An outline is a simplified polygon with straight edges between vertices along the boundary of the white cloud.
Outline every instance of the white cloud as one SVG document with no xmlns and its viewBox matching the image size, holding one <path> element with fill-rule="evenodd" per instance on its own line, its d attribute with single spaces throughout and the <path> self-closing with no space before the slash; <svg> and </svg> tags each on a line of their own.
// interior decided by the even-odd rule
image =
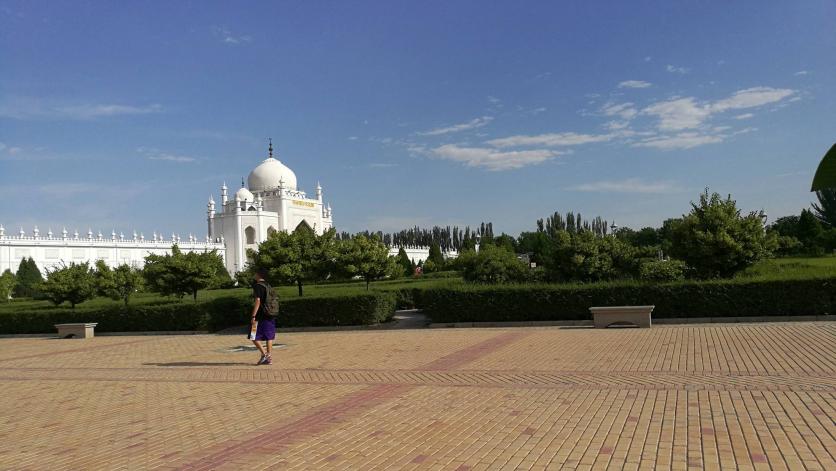
<svg viewBox="0 0 836 471">
<path fill-rule="evenodd" d="M 449 144 L 432 149 L 430 153 L 433 157 L 462 163 L 470 167 L 481 167 L 491 171 L 500 171 L 516 169 L 532 165 L 536 165 L 552 159 L 562 153 L 555 151 L 542 149 L 521 151 L 501 151 L 489 148 L 463 147 L 453 144 Z"/>
<path fill-rule="evenodd" d="M 743 113 L 745 114 L 741 114 L 734 117 L 734 119 L 739 120 L 743 120 L 752 118 L 755 115 L 752 113 Z"/>
<path fill-rule="evenodd" d="M 229 44 L 239 44 L 245 42 L 250 42 L 252 39 L 252 37 L 248 35 L 233 35 L 229 29 L 225 27 L 216 27 L 213 29 L 215 35 L 221 38 L 222 42 Z"/>
<path fill-rule="evenodd" d="M 699 105 L 693 97 L 680 98 L 654 104 L 649 106 L 642 110 L 643 114 L 653 115 L 659 118 L 659 129 L 667 131 L 672 130 L 679 130 L 697 127 L 710 115 L 711 111 L 706 107 Z"/>
<path fill-rule="evenodd" d="M 350 136 L 349 135 L 348 140 L 354 141 L 358 140 L 358 137 L 356 136 Z"/>
<path fill-rule="evenodd" d="M 752 108 L 780 101 L 795 94 L 795 91 L 790 89 L 779 89 L 768 87 L 755 87 L 738 91 L 728 98 L 716 102 L 710 105 L 712 112 L 720 112 L 728 110 Z"/>
<path fill-rule="evenodd" d="M 197 159 L 188 156 L 176 155 L 161 151 L 155 148 L 149 148 L 140 146 L 136 150 L 137 152 L 144 155 L 148 160 L 163 161 L 182 163 L 186 163 L 195 162 Z"/>
<path fill-rule="evenodd" d="M 601 108 L 602 113 L 607 116 L 617 116 L 625 120 L 629 120 L 638 114 L 638 112 L 633 103 L 628 102 L 619 104 L 607 103 Z"/>
<path fill-rule="evenodd" d="M 662 102 L 655 103 L 643 109 L 641 113 L 655 116 L 659 118 L 658 129 L 662 131 L 677 131 L 688 129 L 698 128 L 713 114 L 720 113 L 731 110 L 739 110 L 757 107 L 781 101 L 796 94 L 796 90 L 765 87 L 754 87 L 749 89 L 739 90 L 728 97 L 714 102 L 698 103 L 694 97 L 677 98 Z"/>
<path fill-rule="evenodd" d="M 23 149 L 20 147 L 10 147 L 7 152 L 11 155 L 16 155 L 20 153 Z"/>
<path fill-rule="evenodd" d="M 708 144 L 720 143 L 724 140 L 726 136 L 719 134 L 702 134 L 694 132 L 683 132 L 674 135 L 656 136 L 647 138 L 631 145 L 634 147 L 642 147 L 655 148 L 661 150 L 669 150 L 688 149 Z"/>
<path fill-rule="evenodd" d="M 669 64 L 666 66 L 666 70 L 671 73 L 687 74 L 690 70 L 690 69 L 683 67 L 677 67 Z"/>
<path fill-rule="evenodd" d="M 618 84 L 618 88 L 647 88 L 652 86 L 652 84 L 648 82 L 644 81 L 636 80 L 626 80 L 628 81 L 623 81 Z"/>
<path fill-rule="evenodd" d="M 802 70 L 797 72 L 793 75 L 800 76 L 807 75 L 810 73 L 806 70 Z"/>
<path fill-rule="evenodd" d="M 486 141 L 489 145 L 502 148 L 525 146 L 540 146 L 551 147 L 570 146 L 598 142 L 607 141 L 615 137 L 611 134 L 597 135 L 581 134 L 570 132 L 552 133 L 537 135 L 519 135 Z"/>
<path fill-rule="evenodd" d="M 568 188 L 575 191 L 594 192 L 636 193 L 651 193 L 655 194 L 664 193 L 670 193 L 682 191 L 680 187 L 669 181 L 647 182 L 634 178 L 617 181 L 602 181 L 587 183 Z"/>
<path fill-rule="evenodd" d="M 185 163 L 197 161 L 192 157 L 175 155 L 163 153 L 162 154 L 158 154 L 146 157 L 150 160 L 167 161 L 181 163 Z"/>
<path fill-rule="evenodd" d="M 492 104 L 493 105 L 497 105 L 501 103 L 501 101 L 499 98 L 492 96 L 488 95 L 487 98 L 488 102 Z"/>
<path fill-rule="evenodd" d="M 23 98 L 14 98 L 0 105 L 0 117 L 24 120 L 50 119 L 61 120 L 86 120 L 119 116 L 142 115 L 163 112 L 163 107 L 159 104 L 153 104 L 141 106 L 118 104 L 82 104 L 64 105 L 46 103 L 39 99 Z"/>
<path fill-rule="evenodd" d="M 428 136 L 440 135 L 464 131 L 478 128 L 488 125 L 493 119 L 493 117 L 487 116 L 476 118 L 468 122 L 441 128 L 437 128 L 429 131 L 416 133 L 419 135 Z"/>
</svg>

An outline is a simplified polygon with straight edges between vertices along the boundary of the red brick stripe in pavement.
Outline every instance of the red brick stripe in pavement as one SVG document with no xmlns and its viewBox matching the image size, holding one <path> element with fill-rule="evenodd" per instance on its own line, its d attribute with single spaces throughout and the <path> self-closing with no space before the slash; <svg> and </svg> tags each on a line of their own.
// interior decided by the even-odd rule
<svg viewBox="0 0 836 471">
<path fill-rule="evenodd" d="M 412 385 L 400 385 L 384 384 L 365 388 L 300 415 L 297 419 L 267 429 L 253 435 L 220 443 L 202 452 L 192 461 L 188 461 L 176 469 L 195 471 L 214 469 L 243 456 L 255 454 L 272 455 L 293 444 L 322 432 L 334 425 L 360 413 L 365 410 L 378 406 L 388 399 L 392 399 L 416 387 Z M 501 334 L 433 361 L 420 369 L 449 370 L 476 360 L 528 335 L 514 332 Z"/>
</svg>

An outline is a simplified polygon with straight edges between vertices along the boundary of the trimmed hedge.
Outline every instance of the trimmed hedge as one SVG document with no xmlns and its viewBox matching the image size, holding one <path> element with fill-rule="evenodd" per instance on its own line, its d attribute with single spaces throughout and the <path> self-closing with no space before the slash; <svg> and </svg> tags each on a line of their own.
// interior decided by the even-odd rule
<svg viewBox="0 0 836 471">
<path fill-rule="evenodd" d="M 836 277 L 788 280 L 735 280 L 649 284 L 629 283 L 562 286 L 546 285 L 469 286 L 427 289 L 421 295 L 421 306 L 432 321 L 438 323 L 471 322 L 534 321 L 579 320 L 590 319 L 589 306 L 654 305 L 653 317 L 672 318 L 762 316 L 780 315 L 785 316 L 818 315 L 833 313 L 836 306 Z"/>
<path fill-rule="evenodd" d="M 103 306 L 99 309 L 74 310 L 61 306 L 24 310 L 0 315 L 0 334 L 50 333 L 55 331 L 54 323 L 97 322 L 97 332 L 112 332 L 216 330 L 249 323 L 249 315 L 252 304 L 248 293 L 242 293 L 196 302 L 187 301 L 133 306 Z M 392 293 L 372 291 L 331 296 L 280 299 L 280 314 L 276 320 L 279 327 L 375 324 L 391 320 L 395 312 L 396 296 Z"/>
</svg>

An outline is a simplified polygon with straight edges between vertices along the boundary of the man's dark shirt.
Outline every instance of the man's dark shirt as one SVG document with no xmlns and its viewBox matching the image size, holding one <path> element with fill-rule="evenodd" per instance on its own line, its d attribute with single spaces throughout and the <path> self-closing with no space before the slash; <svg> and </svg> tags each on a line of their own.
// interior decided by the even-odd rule
<svg viewBox="0 0 836 471">
<path fill-rule="evenodd" d="M 253 298 L 258 298 L 260 301 L 260 306 L 256 314 L 256 320 L 260 321 L 270 317 L 266 315 L 267 289 L 264 282 L 257 282 L 253 284 Z"/>
</svg>

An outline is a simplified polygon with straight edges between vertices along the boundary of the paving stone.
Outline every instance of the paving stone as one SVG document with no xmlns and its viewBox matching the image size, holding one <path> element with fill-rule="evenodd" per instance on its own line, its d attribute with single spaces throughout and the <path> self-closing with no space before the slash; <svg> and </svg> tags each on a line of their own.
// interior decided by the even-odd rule
<svg viewBox="0 0 836 471">
<path fill-rule="evenodd" d="M 285 347 L 276 351 L 273 366 L 254 366 L 256 357 L 242 337 L 225 335 L 107 337 L 70 341 L 36 338 L 0 339 L 0 469 L 194 469 L 704 469 L 836 469 L 836 324 L 825 322 L 810 323 L 675 325 L 641 329 L 600 330 L 556 327 L 295 333 L 279 335 Z"/>
</svg>

